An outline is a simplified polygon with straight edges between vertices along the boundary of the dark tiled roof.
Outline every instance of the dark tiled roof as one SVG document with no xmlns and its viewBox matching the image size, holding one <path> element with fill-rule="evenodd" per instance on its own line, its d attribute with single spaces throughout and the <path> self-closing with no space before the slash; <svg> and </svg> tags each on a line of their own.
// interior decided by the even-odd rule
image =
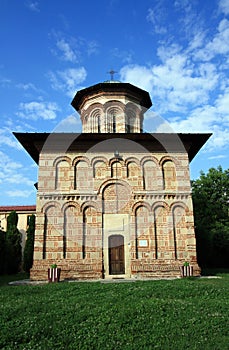
<svg viewBox="0 0 229 350">
<path fill-rule="evenodd" d="M 107 93 L 127 95 L 132 95 L 140 104 L 148 109 L 152 106 L 152 103 L 148 92 L 137 87 L 129 83 L 124 83 L 113 81 L 109 81 L 97 84 L 78 91 L 72 101 L 72 106 L 78 111 L 80 110 L 82 103 L 88 99 L 92 94 L 92 96 L 96 94 L 103 93 L 101 94 Z"/>
<path fill-rule="evenodd" d="M 143 146 L 145 150 L 149 152 L 177 153 L 187 153 L 190 161 L 193 159 L 212 134 L 210 133 L 130 133 L 132 134 L 124 133 L 52 133 L 19 133 L 15 132 L 14 135 L 38 165 L 40 151 L 46 153 L 87 152 L 91 150 L 107 152 L 114 150 L 114 143 L 118 142 L 119 152 L 139 153 L 140 149 L 137 145 Z M 109 143 L 105 143 L 102 141 L 109 141 Z"/>
</svg>

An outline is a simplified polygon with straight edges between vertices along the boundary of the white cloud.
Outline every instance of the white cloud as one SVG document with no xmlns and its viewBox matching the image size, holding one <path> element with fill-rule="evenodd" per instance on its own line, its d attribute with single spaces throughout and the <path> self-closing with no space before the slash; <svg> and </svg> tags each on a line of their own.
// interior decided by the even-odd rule
<svg viewBox="0 0 229 350">
<path fill-rule="evenodd" d="M 14 190 L 10 191 L 6 191 L 5 193 L 10 197 L 13 197 L 28 198 L 34 193 L 34 189 L 33 191 L 31 190 L 32 191 L 26 190 Z"/>
<path fill-rule="evenodd" d="M 120 49 L 116 47 L 111 50 L 111 55 L 114 57 L 119 59 L 124 63 L 130 64 L 132 62 L 132 58 L 133 54 L 132 50 L 126 51 L 128 50 L 120 50 Z"/>
<path fill-rule="evenodd" d="M 180 36 L 183 37 L 184 35 L 192 41 L 192 37 L 199 33 L 203 25 L 201 17 L 199 11 L 196 11 L 195 6 L 193 2 L 189 0 L 176 0 L 174 3 L 175 15 L 179 10 L 179 14 L 177 26 L 176 30 L 179 31 Z"/>
<path fill-rule="evenodd" d="M 206 37 L 206 34 L 204 32 L 200 31 L 198 32 L 193 36 L 192 40 L 190 40 L 189 45 L 187 52 L 192 52 L 194 50 L 203 46 L 205 37 Z"/>
<path fill-rule="evenodd" d="M 120 72 L 121 80 L 129 82 L 142 88 L 151 93 L 153 97 L 157 99 L 160 104 L 159 109 L 159 113 L 165 113 L 166 111 L 185 112 L 190 104 L 194 107 L 208 101 L 209 97 L 209 93 L 216 85 L 218 81 L 218 74 L 216 73 L 214 65 L 207 63 L 200 64 L 198 67 L 194 67 L 185 53 L 181 54 L 173 52 L 173 56 L 166 57 L 161 53 L 165 61 L 163 64 L 150 67 L 135 65 L 127 65 L 122 68 Z"/>
<path fill-rule="evenodd" d="M 150 92 L 157 113 L 147 113 L 146 119 L 146 123 L 153 126 L 157 132 L 195 132 L 204 133 L 209 132 L 213 133 L 205 148 L 208 151 L 212 151 L 217 148 L 224 149 L 228 147 L 229 131 L 229 84 L 227 76 L 222 67 L 205 59 L 207 57 L 214 57 L 215 54 L 219 54 L 224 61 L 228 60 L 227 53 L 229 45 L 225 45 L 224 39 L 228 43 L 229 33 L 229 22 L 226 20 L 222 20 L 219 25 L 217 34 L 209 41 L 209 45 L 204 46 L 206 38 L 205 33 L 201 32 L 195 36 L 197 42 L 188 44 L 186 49 L 176 44 L 168 46 L 160 46 L 157 52 L 162 64 L 157 64 L 145 66 L 136 65 L 126 65 L 120 70 L 121 79 L 134 84 Z M 202 56 L 203 61 L 200 60 L 201 52 L 206 53 Z M 155 119 L 155 115 L 163 115 L 160 117 Z M 163 119 L 167 118 L 168 122 Z"/>
<path fill-rule="evenodd" d="M 228 15 L 229 13 L 229 0 L 220 0 L 218 5 L 219 5 L 220 12 L 221 11 L 226 15 Z"/>
<path fill-rule="evenodd" d="M 8 146 L 17 150 L 22 150 L 22 146 L 14 139 L 12 132 L 11 132 L 6 128 L 4 128 L 0 130 L 0 145 L 4 146 Z"/>
<path fill-rule="evenodd" d="M 61 58 L 66 61 L 73 62 L 77 62 L 78 60 L 76 53 L 71 47 L 69 43 L 65 40 L 63 39 L 59 39 L 56 44 L 58 49 L 62 52 L 62 54 Z"/>
<path fill-rule="evenodd" d="M 229 51 L 229 22 L 227 19 L 223 19 L 219 24 L 218 28 L 218 32 L 216 34 L 212 39 L 212 40 L 208 41 L 205 46 L 198 51 L 196 52 L 195 57 L 198 59 L 205 60 L 203 61 L 208 61 L 212 59 L 217 55 L 228 55 Z"/>
<path fill-rule="evenodd" d="M 38 2 L 34 2 L 30 1 L 26 4 L 29 9 L 34 12 L 40 12 L 39 5 L 39 3 Z"/>
<path fill-rule="evenodd" d="M 26 175 L 30 174 L 34 174 L 35 170 L 36 169 L 32 170 L 30 166 L 29 170 L 25 167 L 20 162 L 16 162 L 11 159 L 6 153 L 0 151 L 0 191 L 3 199 L 5 194 L 11 197 L 20 197 L 27 198 L 31 195 L 35 193 L 34 182 L 36 182 L 32 180 Z"/>
<path fill-rule="evenodd" d="M 184 118 L 181 117 L 172 119 L 172 117 L 169 121 L 169 125 L 167 122 L 161 123 L 158 127 L 156 131 L 159 132 L 171 132 L 172 129 L 173 132 L 194 133 L 213 133 L 205 148 L 208 151 L 212 151 L 216 149 L 224 149 L 228 147 L 229 132 L 228 121 L 228 117 L 220 112 L 220 109 L 216 106 L 206 105 L 202 107 L 194 109 L 190 114 L 190 115 Z"/>
<path fill-rule="evenodd" d="M 87 44 L 87 52 L 88 56 L 91 56 L 93 54 L 97 54 L 99 50 L 98 51 L 99 46 L 98 43 L 94 40 L 90 41 L 88 41 Z"/>
<path fill-rule="evenodd" d="M 49 80 L 50 78 L 52 88 L 56 90 L 60 90 L 66 93 L 68 96 L 73 97 L 77 89 L 79 89 L 79 84 L 80 84 L 86 79 L 87 73 L 84 67 L 79 67 L 81 68 L 70 68 L 63 71 L 57 71 L 56 73 L 52 72 L 49 72 Z"/>
<path fill-rule="evenodd" d="M 33 90 L 33 91 L 37 92 L 41 92 L 41 90 L 36 87 L 33 83 L 20 83 L 16 85 L 16 87 L 25 91 Z"/>
<path fill-rule="evenodd" d="M 153 9 L 151 8 L 148 9 L 148 13 L 146 18 L 153 26 L 153 31 L 158 34 L 165 34 L 167 33 L 167 29 L 165 25 L 161 25 L 164 21 L 164 17 L 165 13 L 161 7 L 159 2 Z"/>
<path fill-rule="evenodd" d="M 59 111 L 60 110 L 56 103 L 50 102 L 43 102 L 31 101 L 33 102 L 24 103 L 20 103 L 19 108 L 19 112 L 15 113 L 20 117 L 25 119 L 34 120 L 42 119 L 45 120 L 52 120 L 56 118 L 58 110 Z"/>
<path fill-rule="evenodd" d="M 17 174 L 18 169 L 22 168 L 22 164 L 18 162 L 12 161 L 8 155 L 1 151 L 0 152 L 0 182 L 4 179 L 8 180 L 9 175 L 13 175 L 11 174 L 14 173 L 15 170 Z"/>
<path fill-rule="evenodd" d="M 132 84 L 137 86 L 147 91 L 151 92 L 153 87 L 153 74 L 151 69 L 147 67 L 138 65 L 126 65 L 119 71 L 121 81 L 126 82 L 132 83 Z"/>
<path fill-rule="evenodd" d="M 21 173 L 18 173 L 14 174 L 10 174 L 12 175 L 8 178 L 7 182 L 13 184 L 21 184 L 25 185 L 33 187 L 32 186 L 34 185 L 34 181 L 33 181 L 26 177 L 22 174 Z M 10 169 L 12 172 L 12 168 L 13 170 L 11 163 L 10 165 Z"/>
<path fill-rule="evenodd" d="M 1 78 L 0 81 L 0 85 L 1 87 L 5 87 L 9 86 L 12 82 L 10 79 L 6 78 Z"/>
<path fill-rule="evenodd" d="M 85 38 L 81 37 L 70 37 L 66 39 L 62 33 L 54 31 L 53 30 L 50 37 L 54 37 L 55 43 L 55 47 L 52 48 L 51 51 L 54 55 L 67 62 L 75 63 L 79 63 L 80 59 L 86 54 L 86 55 L 90 56 L 94 54 L 97 54 L 99 50 L 99 46 L 96 40 L 86 40 Z"/>
<path fill-rule="evenodd" d="M 61 121 L 54 130 L 53 132 L 80 132 L 81 128 L 81 124 L 80 117 L 78 114 L 77 116 L 74 114 L 70 115 Z"/>
<path fill-rule="evenodd" d="M 17 184 L 15 185 L 21 184 L 31 186 L 35 183 L 22 173 L 25 171 L 25 170 L 22 164 L 18 162 L 13 161 L 8 155 L 1 151 L 0 152 L 0 183 Z"/>
<path fill-rule="evenodd" d="M 225 155 L 220 154 L 218 155 L 208 157 L 208 159 L 223 159 L 228 157 Z"/>
<path fill-rule="evenodd" d="M 229 87 L 224 89 L 223 93 L 222 93 L 217 97 L 216 101 L 216 105 L 218 113 L 223 114 L 226 120 L 224 121 L 227 122 L 229 125 Z"/>
</svg>

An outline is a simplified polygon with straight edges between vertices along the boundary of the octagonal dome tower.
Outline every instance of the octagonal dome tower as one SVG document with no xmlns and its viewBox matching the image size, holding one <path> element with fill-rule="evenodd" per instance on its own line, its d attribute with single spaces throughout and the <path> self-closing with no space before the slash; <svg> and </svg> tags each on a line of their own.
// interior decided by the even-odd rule
<svg viewBox="0 0 229 350">
<path fill-rule="evenodd" d="M 78 91 L 72 101 L 72 105 L 80 114 L 82 125 L 82 133 L 141 133 L 143 130 L 143 124 L 144 112 L 152 106 L 152 104 L 149 93 L 131 84 L 118 82 L 119 81 L 109 80 Z"/>
</svg>

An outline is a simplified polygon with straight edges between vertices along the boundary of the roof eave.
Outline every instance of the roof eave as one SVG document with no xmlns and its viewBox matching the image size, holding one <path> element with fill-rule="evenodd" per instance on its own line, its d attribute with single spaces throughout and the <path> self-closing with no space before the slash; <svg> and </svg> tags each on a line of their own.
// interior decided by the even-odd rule
<svg viewBox="0 0 229 350">
<path fill-rule="evenodd" d="M 121 138 L 130 140 L 140 144 L 146 146 L 149 152 L 153 152 L 153 145 L 157 146 L 161 152 L 165 152 L 170 153 L 179 151 L 182 152 L 187 152 L 190 162 L 204 145 L 212 134 L 210 133 L 193 134 L 177 133 L 155 133 L 127 134 L 123 133 L 107 134 L 83 133 L 85 134 L 69 133 L 20 133 L 14 132 L 13 134 L 36 163 L 38 164 L 41 151 L 50 152 L 64 153 L 68 151 L 75 150 L 86 152 L 92 147 L 100 142 L 110 139 Z M 178 145 L 180 141 L 181 146 Z M 183 151 L 182 148 L 182 143 L 183 145 Z"/>
</svg>

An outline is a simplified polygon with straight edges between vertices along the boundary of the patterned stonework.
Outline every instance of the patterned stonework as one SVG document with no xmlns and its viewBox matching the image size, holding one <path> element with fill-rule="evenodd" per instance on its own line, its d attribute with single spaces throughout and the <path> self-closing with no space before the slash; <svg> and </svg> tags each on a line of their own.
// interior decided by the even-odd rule
<svg viewBox="0 0 229 350">
<path fill-rule="evenodd" d="M 122 154 L 120 159 L 116 159 L 113 154 L 78 154 L 66 153 L 64 156 L 60 154 L 40 154 L 39 183 L 37 202 L 36 236 L 34 258 L 34 263 L 31 273 L 31 279 L 46 279 L 47 269 L 51 263 L 57 263 L 61 270 L 61 278 L 110 278 L 114 275 L 109 273 L 109 236 L 116 234 L 124 237 L 124 255 L 125 273 L 119 274 L 126 277 L 180 276 L 180 267 L 187 260 L 194 268 L 194 274 L 198 275 L 200 271 L 196 261 L 196 251 L 191 193 L 190 194 L 189 163 L 187 154 L 173 154 L 171 158 L 166 154 Z"/>
<path fill-rule="evenodd" d="M 29 150 L 34 159 L 38 158 L 34 151 L 39 148 L 39 176 L 37 198 L 37 209 L 34 262 L 30 278 L 36 280 L 47 279 L 47 272 L 50 265 L 55 262 L 61 269 L 61 279 L 96 279 L 118 277 L 131 278 L 180 276 L 180 268 L 186 260 L 193 266 L 194 275 L 199 275 L 200 271 L 196 258 L 196 247 L 189 173 L 189 157 L 193 157 L 202 145 L 194 146 L 191 137 L 184 147 L 178 136 L 174 142 L 172 134 L 156 134 L 152 140 L 142 132 L 144 113 L 152 104 L 148 93 L 130 84 L 109 82 L 100 84 L 78 91 L 71 105 L 79 112 L 82 122 L 83 134 L 73 142 L 73 146 L 67 147 L 62 152 L 60 145 L 64 143 L 63 134 L 53 136 L 52 147 L 46 144 L 42 151 L 38 141 L 44 136 L 38 136 L 35 146 Z M 25 147 L 30 147 L 26 140 Z"/>
</svg>

